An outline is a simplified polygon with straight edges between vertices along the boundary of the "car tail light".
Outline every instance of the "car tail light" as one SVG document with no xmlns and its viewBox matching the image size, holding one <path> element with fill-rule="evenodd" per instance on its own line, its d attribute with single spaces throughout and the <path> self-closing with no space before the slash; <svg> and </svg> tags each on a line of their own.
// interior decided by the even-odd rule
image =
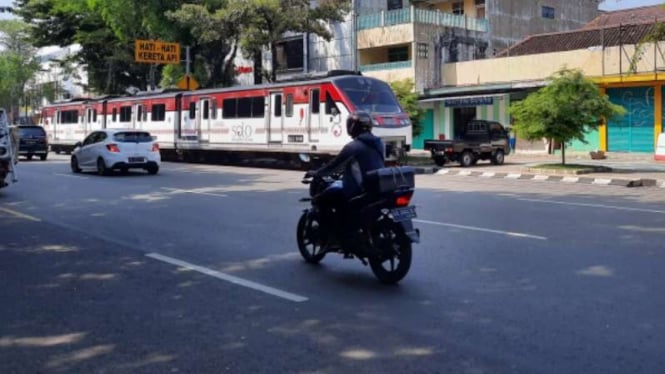
<svg viewBox="0 0 665 374">
<path fill-rule="evenodd" d="M 119 153 L 120 151 L 120 150 L 117 144 L 107 144 L 106 146 L 109 151 L 113 153 Z"/>
<path fill-rule="evenodd" d="M 152 146 L 152 150 L 150 151 L 154 152 L 158 152 L 160 151 L 159 144 L 157 143 L 153 143 Z"/>
<path fill-rule="evenodd" d="M 413 193 L 409 193 L 401 195 L 400 195 L 396 197 L 395 201 L 395 205 L 398 207 L 404 207 L 408 206 L 412 197 Z"/>
</svg>

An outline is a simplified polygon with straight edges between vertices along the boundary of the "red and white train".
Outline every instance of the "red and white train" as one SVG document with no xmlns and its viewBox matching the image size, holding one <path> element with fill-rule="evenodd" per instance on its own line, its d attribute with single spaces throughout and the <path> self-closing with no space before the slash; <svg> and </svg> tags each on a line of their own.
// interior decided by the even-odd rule
<svg viewBox="0 0 665 374">
<path fill-rule="evenodd" d="M 46 129 L 51 150 L 57 152 L 68 152 L 91 131 L 104 128 L 133 128 L 146 130 L 156 137 L 163 152 L 176 151 L 183 153 L 204 153 L 208 151 L 244 151 L 335 154 L 350 140 L 344 125 L 349 113 L 361 110 L 370 113 L 374 121 L 374 133 L 386 142 L 386 160 L 392 160 L 409 150 L 412 139 L 412 127 L 408 115 L 404 112 L 389 85 L 378 79 L 350 73 L 335 73 L 319 79 L 250 86 L 208 89 L 192 91 L 151 92 L 122 97 L 105 97 L 90 99 L 75 99 L 46 106 L 42 108 L 41 124 Z"/>
</svg>

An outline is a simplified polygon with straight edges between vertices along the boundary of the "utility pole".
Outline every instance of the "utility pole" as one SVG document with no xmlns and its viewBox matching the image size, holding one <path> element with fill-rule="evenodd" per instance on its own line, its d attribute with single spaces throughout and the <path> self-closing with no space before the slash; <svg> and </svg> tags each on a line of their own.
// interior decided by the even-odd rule
<svg viewBox="0 0 665 374">
<path fill-rule="evenodd" d="M 352 12 L 352 20 L 353 24 L 352 29 L 352 41 L 353 63 L 353 71 L 356 72 L 358 71 L 358 43 L 357 27 L 358 29 L 357 20 L 357 5 L 358 0 L 351 0 Z"/>
<path fill-rule="evenodd" d="M 191 63 L 190 58 L 190 46 L 186 46 L 186 84 L 187 90 L 190 90 L 190 67 Z"/>
</svg>

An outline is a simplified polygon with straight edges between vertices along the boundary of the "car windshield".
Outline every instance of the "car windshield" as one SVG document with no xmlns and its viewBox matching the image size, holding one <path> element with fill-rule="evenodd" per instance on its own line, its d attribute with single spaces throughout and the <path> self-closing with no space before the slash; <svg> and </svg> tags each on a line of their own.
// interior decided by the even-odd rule
<svg viewBox="0 0 665 374">
<path fill-rule="evenodd" d="M 35 137 L 44 136 L 45 132 L 43 128 L 39 127 L 19 127 L 20 136 L 23 137 L 28 137 L 26 136 Z"/>
<path fill-rule="evenodd" d="M 119 132 L 113 135 L 114 141 L 120 142 L 137 143 L 141 143 L 150 142 L 153 140 L 150 134 L 146 132 Z"/>
<path fill-rule="evenodd" d="M 370 113 L 401 113 L 402 109 L 394 93 L 388 84 L 380 80 L 364 77 L 349 77 L 335 80 L 335 84 L 346 94 L 358 111 L 359 110 L 366 111 Z"/>
</svg>

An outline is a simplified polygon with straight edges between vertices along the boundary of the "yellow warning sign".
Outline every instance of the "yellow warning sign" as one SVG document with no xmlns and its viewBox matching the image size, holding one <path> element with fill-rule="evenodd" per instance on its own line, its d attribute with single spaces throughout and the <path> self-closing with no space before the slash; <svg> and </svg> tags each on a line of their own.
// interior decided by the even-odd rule
<svg viewBox="0 0 665 374">
<path fill-rule="evenodd" d="M 199 84 L 192 75 L 186 75 L 178 82 L 177 87 L 184 90 L 195 90 L 199 88 Z"/>
<path fill-rule="evenodd" d="M 135 61 L 139 62 L 161 64 L 180 64 L 180 45 L 177 43 L 173 43 L 148 40 L 135 40 Z"/>
</svg>

